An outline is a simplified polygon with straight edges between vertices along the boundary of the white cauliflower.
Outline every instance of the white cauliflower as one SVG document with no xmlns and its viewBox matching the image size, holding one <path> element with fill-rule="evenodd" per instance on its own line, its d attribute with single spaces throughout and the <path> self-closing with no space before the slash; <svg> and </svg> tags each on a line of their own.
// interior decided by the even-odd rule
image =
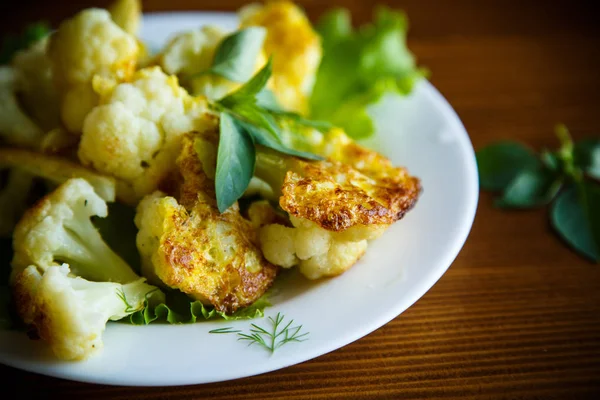
<svg viewBox="0 0 600 400">
<path fill-rule="evenodd" d="M 262 26 L 268 31 L 264 45 L 264 51 L 267 57 L 273 56 L 273 73 L 270 87 L 284 108 L 302 113 L 306 112 L 308 108 L 308 98 L 312 91 L 322 54 L 320 38 L 313 28 L 310 22 L 300 7 L 289 1 L 272 1 L 263 5 L 257 4 L 251 4 L 242 8 L 239 13 L 242 28 L 253 26 Z"/>
<path fill-rule="evenodd" d="M 12 65 L 22 78 L 21 83 L 17 89 L 24 109 L 36 122 L 45 132 L 56 128 L 60 126 L 60 103 L 59 96 L 53 81 L 53 75 L 52 64 L 47 54 L 48 36 L 36 42 L 26 49 L 16 53 L 12 60 Z"/>
<path fill-rule="evenodd" d="M 55 81 L 62 97 L 61 112 L 62 120 L 69 131 L 73 133 L 81 132 L 84 119 L 89 112 L 98 102 L 98 98 L 90 85 L 95 75 L 120 81 L 128 79 L 134 71 L 139 50 L 136 38 L 121 29 L 112 19 L 108 11 L 101 9 L 88 9 L 79 13 L 74 17 L 62 23 L 57 31 L 51 36 L 48 52 L 53 68 Z"/>
<path fill-rule="evenodd" d="M 44 136 L 44 131 L 21 109 L 16 96 L 17 89 L 22 81 L 20 76 L 17 71 L 10 67 L 5 66 L 0 68 L 0 139 L 8 143 L 20 146 L 34 147 L 38 147 Z"/>
<path fill-rule="evenodd" d="M 341 274 L 355 264 L 364 254 L 368 246 L 368 240 L 377 238 L 383 230 L 374 230 L 366 235 L 360 235 L 356 238 L 352 238 L 353 232 L 333 232 L 323 229 L 313 222 L 295 217 L 290 217 L 293 227 L 276 224 L 266 225 L 260 229 L 260 240 L 265 258 L 274 264 L 287 268 L 298 265 L 301 273 L 310 279 L 316 279 L 326 276 L 333 276 Z"/>
<path fill-rule="evenodd" d="M 15 277 L 12 288 L 17 310 L 24 323 L 34 328 L 38 336 L 49 345 L 54 354 L 61 360 L 78 360 L 85 359 L 99 352 L 103 347 L 102 335 L 109 320 L 119 320 L 143 308 L 145 300 L 151 298 L 159 299 L 163 296 L 155 287 L 145 283 L 143 277 L 127 284 L 108 282 L 93 282 L 71 274 L 68 264 L 44 266 L 29 265 Z"/>
<path fill-rule="evenodd" d="M 177 77 L 164 74 L 158 66 L 137 71 L 130 82 L 120 84 L 115 87 L 105 86 L 100 81 L 96 81 L 98 89 L 102 94 L 102 105 L 97 107 L 86 117 L 78 153 L 80 161 L 84 164 L 128 182 L 136 196 L 140 198 L 169 183 L 169 176 L 176 167 L 175 162 L 180 150 L 180 138 L 185 132 L 202 131 L 213 128 L 216 124 L 216 119 L 208 113 L 208 106 L 205 98 L 194 98 L 178 85 Z"/>
<path fill-rule="evenodd" d="M 12 280 L 29 265 L 35 265 L 40 268 L 63 263 L 68 263 L 75 274 L 89 280 L 127 283 L 139 279 L 138 275 L 117 255 L 110 249 L 90 220 L 91 216 L 106 217 L 108 212 L 106 203 L 96 193 L 91 185 L 85 179 L 75 178 L 67 181 L 35 204 L 32 208 L 28 209 L 17 224 L 13 234 L 13 244 L 14 254 L 12 262 Z"/>
</svg>

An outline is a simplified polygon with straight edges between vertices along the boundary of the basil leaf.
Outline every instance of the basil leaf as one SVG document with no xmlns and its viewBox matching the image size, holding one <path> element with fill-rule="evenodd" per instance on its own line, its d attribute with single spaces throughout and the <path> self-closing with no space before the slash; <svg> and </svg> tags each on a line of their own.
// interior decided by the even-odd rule
<svg viewBox="0 0 600 400">
<path fill-rule="evenodd" d="M 272 59 L 270 58 L 266 65 L 246 83 L 238 89 L 217 102 L 219 104 L 227 108 L 233 108 L 237 105 L 244 103 L 256 104 L 256 97 L 265 87 L 272 74 Z"/>
<path fill-rule="evenodd" d="M 541 206 L 548 204 L 556 196 L 562 185 L 562 180 L 557 178 L 553 173 L 543 168 L 536 169 L 527 169 L 520 172 L 516 176 L 505 189 L 501 198 L 496 201 L 496 206 L 503 208 L 529 208 Z"/>
<path fill-rule="evenodd" d="M 596 259 L 600 263 L 600 185 L 591 181 L 585 181 L 580 185 L 581 191 L 580 196 L 585 210 L 590 231 L 595 244 L 598 256 Z"/>
<path fill-rule="evenodd" d="M 287 147 L 275 139 L 267 132 L 251 124 L 249 124 L 241 120 L 237 120 L 236 123 L 252 137 L 255 143 L 277 151 L 281 153 L 311 160 L 323 160 L 323 157 L 311 153 L 295 150 Z"/>
<path fill-rule="evenodd" d="M 279 103 L 274 93 L 268 88 L 265 88 L 259 92 L 256 96 L 256 104 L 260 107 L 268 111 L 274 111 L 278 112 L 280 111 L 284 111 L 283 107 Z"/>
<path fill-rule="evenodd" d="M 585 173 L 596 179 L 600 179 L 600 139 L 593 138 L 589 138 L 577 142 L 574 147 L 574 159 L 575 165 L 583 169 Z"/>
<path fill-rule="evenodd" d="M 280 141 L 281 134 L 278 125 L 271 115 L 257 107 L 256 105 L 245 103 L 247 104 L 240 104 L 233 107 L 229 112 L 238 120 L 242 120 L 256 126 L 269 132 L 276 140 Z"/>
<path fill-rule="evenodd" d="M 255 148 L 251 137 L 243 130 L 239 129 L 231 115 L 226 112 L 222 112 L 220 116 L 220 137 L 217 155 L 217 163 L 215 183 L 217 205 L 220 212 L 224 212 L 242 196 L 248 186 L 254 172 L 255 156 Z"/>
<path fill-rule="evenodd" d="M 299 114 L 294 112 L 284 111 L 271 110 L 270 113 L 276 117 L 285 118 L 291 121 L 296 124 L 304 126 L 313 128 L 325 133 L 330 130 L 333 126 L 330 122 L 324 121 L 311 120 L 305 118 Z"/>
<path fill-rule="evenodd" d="M 536 168 L 540 162 L 532 151 L 518 142 L 504 141 L 483 148 L 478 151 L 476 155 L 479 174 L 479 180 L 481 188 L 485 190 L 496 191 L 504 190 L 521 170 Z"/>
<path fill-rule="evenodd" d="M 590 226 L 591 221 L 588 222 L 588 212 L 582 202 L 576 187 L 572 186 L 560 194 L 552 206 L 551 213 L 551 222 L 553 227 L 566 243 L 579 253 L 588 258 L 594 261 L 600 261 L 600 251 L 598 245 L 595 241 Z M 598 211 L 594 211 L 596 220 L 592 223 L 597 234 L 599 223 L 598 218 Z M 595 194 L 589 197 L 595 197 L 596 201 L 600 202 L 600 197 L 595 189 Z M 596 203 L 597 208 L 600 203 Z"/>
<path fill-rule="evenodd" d="M 545 167 L 551 170 L 551 171 L 558 172 L 561 167 L 561 162 L 555 153 L 552 152 L 548 150 L 544 149 L 540 154 L 540 158 Z"/>
<path fill-rule="evenodd" d="M 237 82 L 245 82 L 251 78 L 256 62 L 262 48 L 266 35 L 266 30 L 261 27 L 250 27 L 238 31 L 226 37 L 217 48 L 214 58 L 212 67 L 208 71 L 228 79 Z"/>
</svg>

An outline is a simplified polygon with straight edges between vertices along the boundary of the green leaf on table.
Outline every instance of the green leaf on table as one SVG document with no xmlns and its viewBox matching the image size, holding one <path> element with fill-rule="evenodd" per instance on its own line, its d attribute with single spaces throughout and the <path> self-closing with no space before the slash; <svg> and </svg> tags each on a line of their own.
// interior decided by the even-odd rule
<svg viewBox="0 0 600 400">
<path fill-rule="evenodd" d="M 244 82 L 248 80 L 252 77 L 255 65 L 262 48 L 266 35 L 266 30 L 262 27 L 251 27 L 239 30 L 228 36 L 222 41 L 216 50 L 212 66 L 209 71 L 210 72 L 236 82 Z"/>
<path fill-rule="evenodd" d="M 533 169 L 527 169 L 520 171 L 504 190 L 501 197 L 495 202 L 496 206 L 503 208 L 531 208 L 545 205 L 552 201 L 562 186 L 562 179 L 557 178 L 555 174 L 548 170 L 543 168 L 535 168 Z"/>
<path fill-rule="evenodd" d="M 589 181 L 583 181 L 580 186 L 580 191 L 581 201 L 584 207 L 590 231 L 597 250 L 598 256 L 596 259 L 600 263 L 600 184 L 587 180 Z"/>
<path fill-rule="evenodd" d="M 587 174 L 596 179 L 600 179 L 600 139 L 594 138 L 589 138 L 577 142 L 574 146 L 574 163 L 579 167 Z"/>
<path fill-rule="evenodd" d="M 596 184 L 596 188 L 590 188 L 578 191 L 576 186 L 571 186 L 566 190 L 562 192 L 552 204 L 551 213 L 551 221 L 552 225 L 557 232 L 565 241 L 570 246 L 579 253 L 596 262 L 600 261 L 600 245 L 598 233 L 600 225 L 598 205 L 600 204 L 600 194 Z M 590 209 L 595 209 L 593 210 L 595 220 L 590 220 Z M 589 200 L 595 200 L 596 204 L 590 203 Z M 587 205 L 582 200 L 585 195 Z"/>
<path fill-rule="evenodd" d="M 217 163 L 215 184 L 216 192 L 217 205 L 220 212 L 224 212 L 242 196 L 249 184 L 254 172 L 255 156 L 255 148 L 252 138 L 243 130 L 239 129 L 232 116 L 226 112 L 222 112 L 220 118 L 220 137 L 217 154 Z"/>
<path fill-rule="evenodd" d="M 414 57 L 405 44 L 408 25 L 406 16 L 401 12 L 381 7 L 376 10 L 373 23 L 361 26 L 358 30 L 352 30 L 349 16 L 346 10 L 336 9 L 323 16 L 317 25 L 317 29 L 322 39 L 324 52 L 310 99 L 310 118 L 328 121 L 345 129 L 351 137 L 365 138 L 374 133 L 374 125 L 368 113 L 368 107 L 376 103 L 387 93 L 409 94 L 415 83 L 424 76 L 425 72 L 417 67 Z M 340 112 L 341 108 L 350 112 Z M 357 114 L 359 118 L 349 118 Z"/>
<path fill-rule="evenodd" d="M 535 169 L 539 167 L 540 162 L 534 153 L 527 147 L 517 142 L 507 141 L 503 141 L 488 146 L 481 149 L 476 154 L 480 185 L 483 190 L 500 191 L 505 189 L 519 173 L 525 170 Z"/>
</svg>

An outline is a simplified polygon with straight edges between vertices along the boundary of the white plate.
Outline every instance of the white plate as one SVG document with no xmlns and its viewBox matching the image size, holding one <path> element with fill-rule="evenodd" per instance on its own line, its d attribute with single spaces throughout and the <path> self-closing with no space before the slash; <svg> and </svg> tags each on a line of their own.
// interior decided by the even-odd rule
<svg viewBox="0 0 600 400">
<path fill-rule="evenodd" d="M 266 316 L 274 316 L 279 312 L 301 324 L 310 333 L 307 341 L 287 344 L 271 355 L 264 349 L 237 341 L 234 334 L 209 334 L 210 330 L 226 326 L 247 331 L 251 322 L 263 325 L 267 321 L 204 322 L 191 325 L 170 326 L 166 325 L 134 326 L 110 322 L 104 337 L 105 347 L 101 353 L 87 361 L 74 363 L 57 362 L 48 357 L 42 345 L 29 340 L 23 333 L 0 331 L 0 362 L 18 368 L 51 376 L 86 382 L 119 385 L 158 386 L 196 384 L 228 380 L 268 372 L 306 361 L 342 347 L 368 334 L 392 320 L 423 296 L 445 272 L 459 252 L 469 233 L 475 213 L 478 196 L 478 183 L 474 153 L 468 135 L 454 111 L 432 85 L 423 81 L 409 98 L 387 100 L 373 111 L 378 117 L 380 131 L 376 144 L 395 164 L 406 166 L 411 173 L 421 178 L 424 191 L 416 207 L 371 245 L 363 259 L 343 275 L 320 283 L 286 279 L 273 301 L 274 305 L 266 310 Z M 232 14 L 211 13 L 146 14 L 141 37 L 154 48 L 162 46 L 166 38 L 175 32 L 211 23 L 235 29 L 236 19 Z"/>
</svg>

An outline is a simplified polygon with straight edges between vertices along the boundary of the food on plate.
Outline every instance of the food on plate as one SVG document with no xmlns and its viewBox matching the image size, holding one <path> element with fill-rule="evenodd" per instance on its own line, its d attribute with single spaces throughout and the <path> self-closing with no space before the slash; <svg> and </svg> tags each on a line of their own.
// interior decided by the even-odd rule
<svg viewBox="0 0 600 400">
<path fill-rule="evenodd" d="M 118 320 L 140 309 L 149 295 L 161 295 L 157 288 L 150 285 L 108 247 L 91 221 L 92 216 L 107 217 L 107 203 L 97 195 L 93 187 L 84 178 L 75 178 L 67 181 L 44 197 L 25 213 L 16 226 L 13 235 L 14 256 L 12 262 L 11 282 L 17 312 L 24 322 L 32 326 L 39 337 L 47 342 L 58 357 L 64 359 L 85 359 L 103 346 L 101 337 L 108 319 Z"/>
<path fill-rule="evenodd" d="M 406 89 L 420 75 L 404 45 L 405 27 L 397 13 L 379 13 L 374 27 L 350 33 L 339 14 L 330 14 L 317 32 L 301 8 L 287 0 L 248 5 L 239 10 L 239 28 L 231 32 L 211 25 L 174 34 L 153 54 L 137 35 L 141 21 L 140 0 L 118 0 L 107 9 L 86 9 L 61 23 L 55 30 L 22 42 L 0 71 L 0 234 L 12 241 L 9 284 L 12 306 L 18 317 L 15 327 L 24 327 L 44 341 L 61 360 L 82 360 L 96 353 L 103 347 L 102 336 L 109 320 L 143 324 L 159 321 L 175 323 L 206 318 L 251 318 L 262 315 L 268 293 L 283 269 L 295 268 L 308 280 L 324 279 L 345 273 L 368 251 L 368 245 L 416 205 L 421 191 L 420 180 L 382 155 L 353 140 L 339 124 L 340 115 L 331 109 L 358 110 L 359 124 L 370 118 L 363 113 L 367 101 L 348 103 L 336 96 L 352 82 L 363 85 L 349 96 L 373 89 L 379 94 L 388 90 L 353 73 L 344 76 L 340 63 L 349 71 L 385 71 L 385 78 Z M 403 62 L 386 57 L 383 40 L 400 51 Z M 332 97 L 323 96 L 323 79 L 334 72 Z M 350 49 L 352 57 L 339 59 L 338 41 Z M 313 110 L 322 103 L 324 113 Z"/>
</svg>

